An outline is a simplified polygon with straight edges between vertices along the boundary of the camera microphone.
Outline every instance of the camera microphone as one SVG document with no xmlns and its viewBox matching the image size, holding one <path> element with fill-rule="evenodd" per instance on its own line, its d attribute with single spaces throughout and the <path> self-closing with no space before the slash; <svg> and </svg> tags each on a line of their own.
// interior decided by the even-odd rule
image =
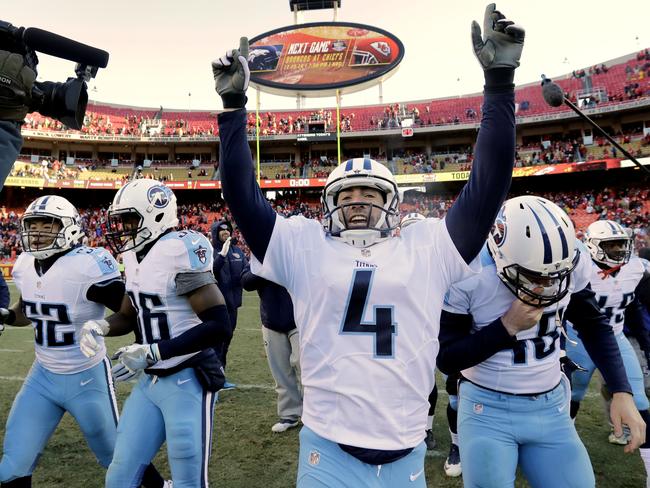
<svg viewBox="0 0 650 488">
<path fill-rule="evenodd" d="M 561 106 L 564 102 L 564 94 L 562 88 L 558 85 L 550 80 L 550 79 L 543 76 L 542 81 L 542 94 L 544 99 L 546 103 L 552 107 L 557 107 Z"/>
<path fill-rule="evenodd" d="M 101 68 L 105 68 L 108 65 L 109 53 L 105 51 L 41 29 L 29 27 L 25 29 L 22 36 L 23 41 L 33 49 L 40 52 L 79 63 Z"/>
</svg>

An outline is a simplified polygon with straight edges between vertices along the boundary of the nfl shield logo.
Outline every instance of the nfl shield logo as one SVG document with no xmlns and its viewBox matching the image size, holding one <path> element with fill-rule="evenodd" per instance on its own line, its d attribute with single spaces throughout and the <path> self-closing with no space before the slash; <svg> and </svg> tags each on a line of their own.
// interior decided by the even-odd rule
<svg viewBox="0 0 650 488">
<path fill-rule="evenodd" d="M 475 403 L 473 406 L 473 409 L 475 413 L 480 415 L 481 414 L 483 413 L 483 405 L 479 403 Z"/>
<path fill-rule="evenodd" d="M 317 451 L 311 451 L 310 453 L 309 460 L 309 464 L 313 466 L 318 465 L 320 461 L 320 453 Z"/>
<path fill-rule="evenodd" d="M 368 249 L 362 249 L 361 251 L 361 255 L 364 257 L 370 257 L 371 253 L 372 252 Z"/>
<path fill-rule="evenodd" d="M 207 250 L 205 247 L 199 246 L 198 248 L 193 251 L 199 259 L 202 264 L 205 264 L 207 257 Z"/>
</svg>

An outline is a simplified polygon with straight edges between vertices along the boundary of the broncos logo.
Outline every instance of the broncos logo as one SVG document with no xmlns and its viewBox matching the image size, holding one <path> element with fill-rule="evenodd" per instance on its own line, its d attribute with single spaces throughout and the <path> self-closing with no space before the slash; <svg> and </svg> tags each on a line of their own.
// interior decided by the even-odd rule
<svg viewBox="0 0 650 488">
<path fill-rule="evenodd" d="M 204 265 L 207 259 L 207 250 L 205 247 L 199 246 L 198 248 L 193 251 L 196 255 L 201 263 Z"/>
</svg>

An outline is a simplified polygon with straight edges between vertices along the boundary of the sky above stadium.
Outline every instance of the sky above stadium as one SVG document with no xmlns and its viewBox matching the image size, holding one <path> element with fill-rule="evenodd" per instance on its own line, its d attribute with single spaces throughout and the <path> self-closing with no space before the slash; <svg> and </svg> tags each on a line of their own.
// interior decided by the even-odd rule
<svg viewBox="0 0 650 488">
<path fill-rule="evenodd" d="M 38 27 L 110 51 L 109 65 L 90 84 L 90 98 L 102 102 L 170 109 L 218 110 L 222 104 L 214 91 L 210 61 L 236 45 L 241 35 L 252 37 L 275 28 L 294 23 L 288 0 L 127 0 L 66 0 L 62 2 L 0 0 L 2 19 L 17 26 Z M 406 53 L 398 72 L 383 84 L 383 103 L 461 95 L 481 91 L 483 82 L 481 70 L 473 54 L 470 41 L 470 22 L 475 19 L 481 23 L 486 0 L 460 0 L 449 2 L 438 0 L 343 0 L 337 20 L 363 23 L 386 29 L 402 40 Z M 509 0 L 496 3 L 499 9 L 526 29 L 527 35 L 521 66 L 517 71 L 516 84 L 538 81 L 542 72 L 551 78 L 650 46 L 650 0 L 545 0 Z M 40 54 L 39 80 L 63 81 L 73 74 L 74 63 Z M 374 87 L 362 92 L 343 96 L 343 106 L 379 103 L 379 89 Z M 262 93 L 261 109 L 296 108 L 296 98 L 275 96 Z M 332 21 L 332 10 L 311 12 L 301 16 L 301 22 Z M 306 101 L 305 107 L 334 106 L 334 98 L 314 98 Z"/>
</svg>

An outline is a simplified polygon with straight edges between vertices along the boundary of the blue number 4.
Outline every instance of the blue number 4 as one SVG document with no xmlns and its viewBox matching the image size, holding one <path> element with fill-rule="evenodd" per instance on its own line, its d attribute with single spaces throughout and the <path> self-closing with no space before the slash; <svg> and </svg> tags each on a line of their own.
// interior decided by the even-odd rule
<svg viewBox="0 0 650 488">
<path fill-rule="evenodd" d="M 340 334 L 371 334 L 375 336 L 374 347 L 374 357 L 379 358 L 392 358 L 394 353 L 393 339 L 396 332 L 396 325 L 393 319 L 393 306 L 373 306 L 374 322 L 364 322 L 363 320 L 372 283 L 374 269 L 357 270 L 354 273 L 345 313 Z"/>
</svg>

